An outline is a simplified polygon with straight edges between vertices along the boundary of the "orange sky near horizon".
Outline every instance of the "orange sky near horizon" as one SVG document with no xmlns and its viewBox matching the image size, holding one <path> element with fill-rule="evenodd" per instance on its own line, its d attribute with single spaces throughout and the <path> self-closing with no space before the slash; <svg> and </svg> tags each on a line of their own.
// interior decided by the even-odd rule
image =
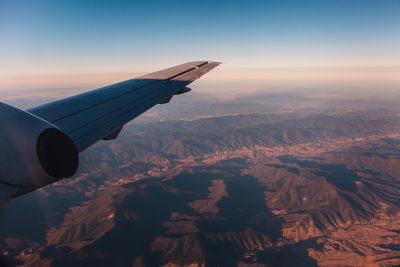
<svg viewBox="0 0 400 267">
<path fill-rule="evenodd" d="M 396 87 L 400 90 L 400 67 L 362 67 L 358 68 L 354 67 L 318 68 L 253 68 L 233 69 L 223 64 L 200 79 L 193 84 L 197 87 L 199 84 L 206 91 L 212 90 L 213 85 L 223 84 L 228 85 L 225 90 L 233 91 L 240 94 L 243 89 L 247 91 L 255 88 L 247 88 L 253 86 L 274 85 L 280 87 L 304 87 L 327 86 L 331 87 L 340 86 L 342 87 L 347 85 L 352 86 L 356 85 L 361 87 L 375 85 L 373 86 Z M 10 76 L 0 76 L 0 92 L 8 91 L 21 92 L 33 89 L 52 89 L 56 90 L 59 88 L 84 89 L 89 90 L 136 77 L 155 70 L 148 70 L 147 72 L 125 73 L 109 73 L 42 75 Z M 232 89 L 232 83 L 237 85 Z M 247 84 L 246 88 L 239 88 Z"/>
</svg>

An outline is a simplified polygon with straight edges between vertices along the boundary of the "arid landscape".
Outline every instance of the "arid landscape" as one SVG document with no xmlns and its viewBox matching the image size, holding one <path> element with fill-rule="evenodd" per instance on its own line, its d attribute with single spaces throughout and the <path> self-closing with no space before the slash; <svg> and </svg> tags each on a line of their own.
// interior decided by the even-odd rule
<svg viewBox="0 0 400 267">
<path fill-rule="evenodd" d="M 399 96 L 395 95 L 384 99 L 370 98 L 350 98 L 345 94 L 330 96 L 308 93 L 263 95 L 225 100 L 211 100 L 207 97 L 185 96 L 151 110 L 124 128 L 117 141 L 100 142 L 81 155 L 81 165 L 77 175 L 12 201 L 6 213 L 0 217 L 1 265 L 44 266 L 307 266 L 400 266 L 400 121 Z"/>
</svg>

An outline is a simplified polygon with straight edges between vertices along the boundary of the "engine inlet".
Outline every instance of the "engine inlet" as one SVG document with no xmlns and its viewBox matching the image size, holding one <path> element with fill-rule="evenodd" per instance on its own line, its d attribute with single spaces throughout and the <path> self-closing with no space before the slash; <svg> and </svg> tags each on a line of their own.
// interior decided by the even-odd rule
<svg viewBox="0 0 400 267">
<path fill-rule="evenodd" d="M 47 173 L 51 176 L 55 178 L 68 178 L 74 175 L 78 167 L 79 161 L 79 154 L 72 140 L 65 134 L 61 131 L 55 128 L 49 128 L 41 132 L 38 139 L 37 144 L 37 153 L 39 161 L 42 166 Z"/>
</svg>

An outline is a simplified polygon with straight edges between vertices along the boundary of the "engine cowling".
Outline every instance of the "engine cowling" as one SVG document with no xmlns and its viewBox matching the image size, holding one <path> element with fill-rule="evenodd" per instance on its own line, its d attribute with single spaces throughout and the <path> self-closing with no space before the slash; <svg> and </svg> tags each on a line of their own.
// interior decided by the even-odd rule
<svg viewBox="0 0 400 267">
<path fill-rule="evenodd" d="M 72 140 L 64 133 L 54 125 L 32 114 L 0 102 L 0 182 L 11 185 L 40 187 L 58 180 L 62 178 L 67 178 L 73 176 L 77 169 L 79 162 L 79 154 Z"/>
</svg>

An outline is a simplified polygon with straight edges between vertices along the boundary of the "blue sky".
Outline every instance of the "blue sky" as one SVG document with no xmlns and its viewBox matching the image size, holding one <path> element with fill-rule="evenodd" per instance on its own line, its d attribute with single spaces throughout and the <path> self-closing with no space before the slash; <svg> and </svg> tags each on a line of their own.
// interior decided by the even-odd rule
<svg viewBox="0 0 400 267">
<path fill-rule="evenodd" d="M 192 60 L 215 60 L 225 62 L 224 68 L 241 69 L 288 67 L 389 67 L 400 66 L 400 0 L 368 0 L 302 1 L 296 0 L 230 1 L 108 1 L 0 0 L 0 76 L 37 75 L 83 73 L 103 73 L 136 72 L 152 70 Z"/>
</svg>

